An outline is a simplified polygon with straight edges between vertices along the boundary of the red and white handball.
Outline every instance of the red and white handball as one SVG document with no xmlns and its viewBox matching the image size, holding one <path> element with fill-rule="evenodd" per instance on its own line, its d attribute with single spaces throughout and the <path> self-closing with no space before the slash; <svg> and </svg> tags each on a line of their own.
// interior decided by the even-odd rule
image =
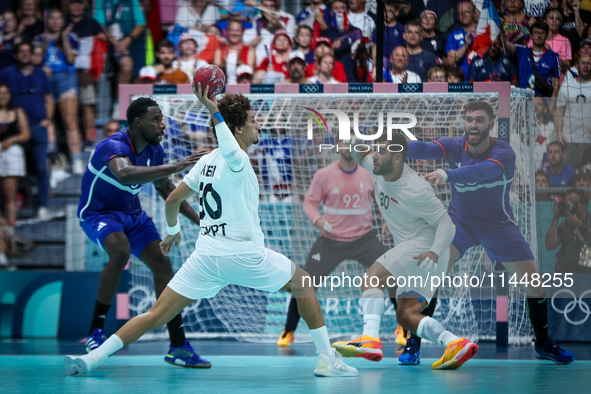
<svg viewBox="0 0 591 394">
<path fill-rule="evenodd" d="M 193 81 L 196 87 L 197 87 L 200 82 L 203 90 L 209 85 L 208 97 L 210 99 L 216 96 L 222 92 L 225 86 L 226 79 L 224 74 L 222 70 L 218 67 L 214 65 L 206 65 L 199 68 L 194 74 Z"/>
</svg>

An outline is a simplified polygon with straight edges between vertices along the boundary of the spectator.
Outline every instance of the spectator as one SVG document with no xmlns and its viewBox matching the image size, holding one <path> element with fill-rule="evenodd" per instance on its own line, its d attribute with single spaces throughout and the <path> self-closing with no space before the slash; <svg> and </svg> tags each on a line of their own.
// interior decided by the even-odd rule
<svg viewBox="0 0 591 394">
<path fill-rule="evenodd" d="M 329 53 L 334 56 L 334 51 L 332 48 L 332 42 L 329 38 L 323 37 L 318 37 L 313 40 L 312 47 L 314 51 L 314 56 L 315 62 L 307 66 L 306 73 L 306 77 L 311 77 L 318 73 L 318 69 L 319 59 L 322 55 Z M 332 76 L 338 81 L 343 83 L 347 83 L 347 77 L 342 63 L 335 61 L 334 71 Z"/>
<path fill-rule="evenodd" d="M 549 182 L 550 182 L 548 174 L 545 171 L 539 170 L 535 172 L 535 177 L 536 191 L 535 196 L 536 202 L 545 201 L 551 201 L 552 197 L 549 193 L 538 191 L 538 189 L 545 188 L 549 188 L 550 186 Z"/>
<path fill-rule="evenodd" d="M 262 6 L 258 7 L 262 14 L 253 20 L 253 28 L 245 30 L 243 38 L 244 43 L 255 48 L 256 65 L 258 66 L 263 60 L 269 56 L 270 52 L 270 48 L 275 36 L 278 31 L 285 31 L 290 39 L 294 37 L 296 29 L 296 24 L 293 16 L 280 10 L 281 4 L 281 0 L 262 0 Z"/>
<path fill-rule="evenodd" d="M 428 77 L 427 81 L 430 82 L 434 82 L 443 83 L 447 82 L 446 73 L 445 69 L 441 67 L 437 66 L 438 67 L 433 67 L 429 69 L 428 73 Z"/>
<path fill-rule="evenodd" d="M 48 30 L 39 39 L 45 47 L 44 69 L 48 74 L 52 87 L 53 99 L 57 104 L 66 133 L 66 137 L 71 157 L 72 173 L 81 174 L 86 170 L 81 158 L 81 148 L 80 135 L 78 127 L 78 83 L 76 70 L 74 64 L 79 44 L 75 36 L 71 34 L 73 23 L 64 29 L 64 17 L 61 11 L 55 8 L 49 13 Z"/>
<path fill-rule="evenodd" d="M 249 65 L 253 69 L 255 65 L 255 52 L 254 48 L 243 44 L 243 36 L 244 30 L 242 24 L 236 20 L 228 20 L 227 37 L 228 45 L 216 50 L 214 57 L 214 64 L 226 70 L 225 71 L 228 85 L 237 83 L 237 67 L 243 64 Z"/>
<path fill-rule="evenodd" d="M 330 54 L 326 54 L 319 58 L 319 66 L 318 75 L 314 76 L 307 79 L 307 83 L 314 84 L 335 84 L 340 83 L 332 77 L 332 73 L 334 68 L 334 56 Z"/>
<path fill-rule="evenodd" d="M 571 84 L 575 83 L 574 79 L 578 77 L 579 60 L 582 55 L 591 55 L 591 38 L 583 38 L 580 42 L 579 47 L 576 51 L 573 58 L 573 62 L 571 66 L 565 74 L 562 84 Z M 586 29 L 586 31 L 591 33 L 591 29 Z"/>
<path fill-rule="evenodd" d="M 388 54 L 391 54 L 395 48 L 402 45 L 406 45 L 404 38 L 404 25 L 400 24 L 396 20 L 400 12 L 400 4 L 394 0 L 384 0 L 384 26 L 383 49 L 384 58 L 383 59 L 384 70 L 388 68 Z M 376 65 L 376 44 L 372 48 L 372 56 L 373 64 Z M 377 44 L 377 30 L 373 35 L 372 42 Z"/>
<path fill-rule="evenodd" d="M 65 27 L 73 23 L 72 33 L 76 35 L 79 41 L 79 48 L 74 65 L 77 71 L 77 75 L 79 88 L 79 101 L 82 108 L 84 132 L 84 145 L 89 146 L 94 142 L 95 138 L 96 98 L 97 94 L 96 83 L 104 67 L 104 55 L 107 51 L 106 36 L 97 21 L 91 17 L 85 15 L 85 3 L 81 0 L 70 0 L 68 7 L 69 13 L 66 18 Z"/>
<path fill-rule="evenodd" d="M 188 76 L 190 81 L 193 77 L 196 70 L 205 65 L 207 65 L 207 63 L 197 57 L 197 52 L 198 44 L 194 37 L 190 33 L 185 33 L 180 36 L 178 47 L 180 54 L 179 58 L 173 61 L 172 66 L 173 68 L 181 70 Z M 228 73 L 226 73 L 226 77 L 228 77 Z"/>
<path fill-rule="evenodd" d="M 137 84 L 157 84 L 158 82 L 158 75 L 156 70 L 155 67 L 151 66 L 145 66 L 140 70 L 139 75 L 135 82 Z"/>
<path fill-rule="evenodd" d="M 22 109 L 13 107 L 12 93 L 9 86 L 5 84 L 0 84 L 0 175 L 2 190 L 2 198 L 4 210 L 4 217 L 6 220 L 4 230 L 9 239 L 16 239 L 15 228 L 17 216 L 16 196 L 18 188 L 18 179 L 26 175 L 26 171 L 24 151 L 22 145 L 30 139 L 30 133 L 26 115 Z"/>
<path fill-rule="evenodd" d="M 559 30 L 562 24 L 563 17 L 560 11 L 556 9 L 548 9 L 544 15 L 543 21 L 548 24 L 549 30 L 546 40 L 547 45 L 549 46 L 551 50 L 559 55 L 561 63 L 561 69 L 564 73 L 569 68 L 572 58 L 572 53 L 570 41 L 565 37 L 559 34 Z M 529 47 L 532 47 L 533 44 L 530 42 Z"/>
<path fill-rule="evenodd" d="M 539 95 L 536 95 L 534 99 L 534 110 L 537 120 L 537 131 L 536 142 L 534 152 L 535 167 L 538 168 L 544 167 L 548 165 L 545 155 L 549 142 L 556 140 L 556 132 L 553 119 L 553 115 L 550 111 L 547 98 Z"/>
<path fill-rule="evenodd" d="M 401 12 L 397 19 L 399 23 L 404 24 L 411 20 L 419 19 L 422 12 L 425 8 L 425 4 L 424 0 L 397 0 L 401 5 Z"/>
<path fill-rule="evenodd" d="M 311 48 L 313 34 L 313 30 L 307 25 L 303 24 L 298 26 L 296 33 L 295 41 L 296 45 L 296 50 L 304 54 L 307 65 L 314 63 L 314 52 Z"/>
<path fill-rule="evenodd" d="M 415 73 L 407 69 L 409 61 L 409 55 L 407 50 L 404 46 L 399 46 L 393 50 L 390 60 L 391 66 L 391 70 L 384 70 L 384 82 L 399 83 L 422 83 L 421 78 Z"/>
<path fill-rule="evenodd" d="M 462 26 L 449 34 L 445 51 L 447 64 L 450 66 L 456 66 L 460 67 L 465 75 L 468 75 L 468 71 L 469 61 L 475 54 L 471 49 L 476 33 L 477 26 L 475 13 L 476 9 L 473 3 L 468 0 L 462 0 L 457 7 L 459 18 Z"/>
<path fill-rule="evenodd" d="M 19 21 L 17 32 L 17 36 L 24 41 L 32 41 L 36 36 L 40 35 L 44 32 L 45 28 L 43 20 L 43 15 L 36 0 L 22 0 L 17 11 L 17 17 Z"/>
<path fill-rule="evenodd" d="M 37 195 L 39 206 L 38 215 L 39 219 L 46 219 L 51 215 L 47 209 L 49 193 L 49 179 L 47 171 L 47 158 L 48 128 L 52 122 L 54 113 L 54 106 L 51 85 L 45 73 L 39 68 L 34 67 L 31 63 L 32 45 L 28 42 L 21 42 L 15 48 L 15 55 L 16 65 L 4 69 L 0 74 L 0 82 L 8 85 L 13 93 L 13 105 L 23 109 L 27 116 L 31 137 L 28 146 L 34 165 L 34 171 L 37 178 Z"/>
<path fill-rule="evenodd" d="M 343 0 L 334 0 L 331 4 L 330 12 L 325 13 L 324 20 L 317 19 L 322 29 L 321 35 L 331 39 L 335 59 L 342 63 L 345 68 L 345 72 L 347 76 L 347 81 L 351 82 L 355 82 L 356 78 L 354 70 L 356 65 L 351 56 L 351 47 L 354 42 L 362 37 L 361 30 L 350 25 L 346 16 L 347 10 L 347 3 Z"/>
<path fill-rule="evenodd" d="M 175 18 L 175 24 L 191 29 L 202 31 L 205 31 L 209 25 L 213 25 L 222 18 L 219 9 L 214 5 L 208 4 L 207 0 L 187 0 L 179 3 L 181 4 L 177 11 Z"/>
<path fill-rule="evenodd" d="M 120 126 L 118 121 L 116 120 L 110 120 L 104 125 L 103 132 L 103 139 L 105 139 L 120 131 Z"/>
<path fill-rule="evenodd" d="M 523 11 L 530 19 L 530 24 L 532 23 L 532 19 L 538 19 L 542 17 L 545 11 L 553 6 L 553 3 L 558 3 L 551 0 L 525 0 L 525 5 Z"/>
<path fill-rule="evenodd" d="M 456 12 L 456 7 L 459 0 L 444 1 L 438 0 L 427 0 L 426 4 L 426 8 L 435 12 L 437 17 L 438 23 L 436 31 L 446 37 L 450 31 L 459 28 L 461 25 L 458 15 Z"/>
<path fill-rule="evenodd" d="M 458 67 L 448 67 L 446 73 L 446 79 L 448 83 L 458 83 L 463 82 L 465 77 L 462 69 Z"/>
<path fill-rule="evenodd" d="M 353 60 L 355 61 L 356 80 L 360 83 L 370 83 L 374 81 L 373 75 L 375 75 L 375 71 L 373 69 L 373 63 L 371 59 L 370 51 L 368 49 L 369 41 L 367 37 L 363 37 L 354 43 L 351 48 Z"/>
<path fill-rule="evenodd" d="M 306 63 L 304 54 L 298 51 L 294 51 L 290 54 L 287 69 L 288 67 L 289 77 L 281 83 L 302 84 L 306 84 L 306 77 L 305 73 L 306 67 Z"/>
<path fill-rule="evenodd" d="M 508 53 L 516 55 L 519 66 L 519 88 L 533 88 L 536 93 L 545 97 L 556 97 L 560 84 L 561 73 L 560 68 L 559 56 L 554 52 L 545 48 L 545 44 L 549 29 L 545 22 L 535 22 L 531 28 L 531 34 L 533 45 L 531 49 L 520 45 L 514 45 L 507 41 L 503 42 Z M 505 37 L 501 34 L 501 38 Z"/>
<path fill-rule="evenodd" d="M 591 215 L 587 213 L 588 197 L 584 191 L 575 189 L 571 189 L 567 191 L 564 201 L 574 204 L 572 211 L 568 210 L 561 213 L 558 202 L 554 204 L 552 222 L 545 235 L 545 248 L 548 250 L 554 250 L 560 246 L 562 246 L 556 255 L 556 261 L 555 272 L 578 273 L 591 273 L 591 261 L 588 252 L 581 250 L 587 248 L 591 240 Z M 560 216 L 564 216 L 567 218 L 559 224 Z"/>
<path fill-rule="evenodd" d="M 271 58 L 265 58 L 257 68 L 254 78 L 254 83 L 277 83 L 289 77 L 289 73 L 287 69 L 287 64 L 292 46 L 292 41 L 286 31 L 281 30 L 276 32 L 275 37 L 271 45 L 269 53 Z"/>
<path fill-rule="evenodd" d="M 517 70 L 509 55 L 502 51 L 501 42 L 501 38 L 498 37 L 491 45 L 483 57 L 475 56 L 470 65 L 469 69 L 468 80 L 471 82 L 485 82 L 508 81 L 517 87 L 518 81 Z"/>
<path fill-rule="evenodd" d="M 45 51 L 44 44 L 41 42 L 34 42 L 33 45 L 33 51 L 32 55 L 31 60 L 32 65 L 37 66 L 35 67 L 43 68 L 43 64 L 45 59 Z"/>
<path fill-rule="evenodd" d="M 420 16 L 420 21 L 422 29 L 422 34 L 421 47 L 428 52 L 434 53 L 437 57 L 439 62 L 444 58 L 445 47 L 446 43 L 445 37 L 435 32 L 435 27 L 436 29 L 438 19 L 436 14 L 433 10 L 425 9 Z"/>
<path fill-rule="evenodd" d="M 172 64 L 175 59 L 174 44 L 170 41 L 166 39 L 163 39 L 156 44 L 155 51 L 157 62 L 155 69 L 158 76 L 157 78 L 159 83 L 164 84 L 190 84 L 190 78 L 181 70 L 173 68 Z"/>
<path fill-rule="evenodd" d="M 129 84 L 133 76 L 139 74 L 139 70 L 145 65 L 145 36 L 144 36 L 146 21 L 138 0 L 96 0 L 94 19 L 101 25 L 109 43 L 112 45 L 112 54 L 119 67 L 117 75 L 117 84 Z"/>
<path fill-rule="evenodd" d="M 323 0 L 311 0 L 310 5 L 303 10 L 298 14 L 296 18 L 296 22 L 298 26 L 305 25 L 313 29 L 313 32 L 318 32 L 313 36 L 315 37 L 319 34 L 320 30 L 320 26 L 316 20 L 316 15 L 319 11 L 323 16 L 326 9 L 326 7 Z"/>
<path fill-rule="evenodd" d="M 558 95 L 555 114 L 556 138 L 561 144 L 565 144 L 567 157 L 566 162 L 573 167 L 578 168 L 584 149 L 591 141 L 591 99 L 586 99 L 591 97 L 591 55 L 583 55 L 579 60 L 579 76 L 569 85 L 563 84 Z"/>
<path fill-rule="evenodd" d="M 566 186 L 570 184 L 575 174 L 575 170 L 569 166 L 564 164 L 564 158 L 565 154 L 563 146 L 558 141 L 554 141 L 548 144 L 547 151 L 548 167 L 542 168 L 549 176 L 550 182 L 549 180 L 550 186 Z"/>
<path fill-rule="evenodd" d="M 252 84 L 253 82 L 253 70 L 251 66 L 243 64 L 243 65 L 239 66 L 236 71 L 237 77 L 237 84 Z"/>
<path fill-rule="evenodd" d="M 588 198 L 591 198 L 591 174 L 585 170 L 578 171 L 573 178 L 573 182 L 576 189 L 581 189 L 587 193 Z"/>
<path fill-rule="evenodd" d="M 506 39 L 510 42 L 514 44 L 527 45 L 530 40 L 529 18 L 522 12 L 524 8 L 524 0 L 504 0 L 504 7 L 507 14 L 501 16 L 501 21 Z"/>
<path fill-rule="evenodd" d="M 436 57 L 433 53 L 425 51 L 420 47 L 422 32 L 422 28 L 420 22 L 416 20 L 407 22 L 405 29 L 404 38 L 406 42 L 406 48 L 409 55 L 408 70 L 418 74 L 422 81 L 426 81 L 428 77 L 427 72 L 430 68 L 437 66 L 438 62 Z"/>
<path fill-rule="evenodd" d="M 586 25 L 591 24 L 591 14 L 589 11 L 581 10 L 580 4 L 580 0 L 566 0 L 557 2 L 561 9 L 562 14 L 564 18 L 560 34 L 568 38 L 572 48 L 578 48 L 580 39 L 583 35 L 583 31 Z"/>
<path fill-rule="evenodd" d="M 349 10 L 347 14 L 347 18 L 350 24 L 355 27 L 362 31 L 362 37 L 372 38 L 376 25 L 375 21 L 368 13 L 366 6 L 366 0 L 348 0 L 348 4 Z"/>
<path fill-rule="evenodd" d="M 5 11 L 2 15 L 1 19 L 4 23 L 4 27 L 1 32 L 0 37 L 0 70 L 12 65 L 14 65 L 14 55 L 13 51 L 14 47 L 21 40 L 17 35 L 17 29 L 18 25 L 15 13 L 11 11 Z"/>
</svg>

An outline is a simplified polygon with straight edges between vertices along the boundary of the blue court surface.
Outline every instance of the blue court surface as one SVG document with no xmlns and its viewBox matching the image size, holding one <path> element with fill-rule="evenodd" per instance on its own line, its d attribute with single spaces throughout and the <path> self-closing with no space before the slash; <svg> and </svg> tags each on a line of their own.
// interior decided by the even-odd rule
<svg viewBox="0 0 591 394">
<path fill-rule="evenodd" d="M 432 371 L 431 364 L 442 352 L 442 348 L 431 345 L 423 346 L 421 366 L 397 366 L 396 346 L 384 345 L 385 358 L 380 362 L 374 363 L 361 359 L 347 359 L 349 364 L 359 369 L 360 376 L 356 378 L 315 378 L 312 373 L 315 366 L 314 348 L 311 344 L 296 344 L 288 350 L 279 350 L 272 344 L 241 343 L 233 341 L 192 340 L 194 347 L 214 365 L 208 370 L 193 370 L 170 366 L 162 361 L 168 345 L 164 342 L 143 342 L 131 345 L 110 358 L 98 369 L 86 375 L 70 377 L 64 375 L 62 364 L 64 353 L 80 353 L 82 345 L 51 340 L 2 340 L 0 344 L 0 393 L 187 393 L 379 393 L 383 392 L 434 393 L 591 393 L 591 345 L 565 345 L 580 358 L 569 366 L 559 366 L 549 362 L 533 359 L 533 347 L 498 349 L 492 344 L 483 343 L 477 356 L 456 371 Z"/>
</svg>

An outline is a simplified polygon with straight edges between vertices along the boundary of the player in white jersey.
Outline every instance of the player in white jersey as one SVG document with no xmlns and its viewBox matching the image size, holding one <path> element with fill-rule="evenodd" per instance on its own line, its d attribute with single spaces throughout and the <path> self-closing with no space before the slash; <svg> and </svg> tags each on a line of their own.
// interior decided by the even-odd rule
<svg viewBox="0 0 591 394">
<path fill-rule="evenodd" d="M 318 360 L 314 374 L 318 376 L 358 376 L 358 371 L 344 363 L 339 353 L 331 347 L 319 302 L 311 285 L 305 288 L 303 278 L 308 275 L 284 256 L 264 247 L 264 236 L 261 230 L 258 212 L 259 185 L 246 151 L 249 145 L 258 143 L 258 125 L 251 110 L 250 102 L 244 95 L 227 93 L 218 105 L 215 99 L 207 99 L 208 87 L 203 92 L 200 86 L 194 87 L 194 92 L 203 105 L 210 111 L 219 148 L 202 158 L 167 199 L 165 209 L 168 234 L 161 243 L 162 252 L 167 256 L 173 245 L 178 246 L 181 240 L 180 226 L 177 219 L 181 203 L 195 193 L 199 193 L 201 234 L 196 243 L 195 250 L 176 274 L 150 310 L 132 319 L 98 348 L 84 356 L 66 356 L 64 363 L 67 373 L 71 375 L 83 373 L 93 370 L 123 346 L 136 340 L 145 333 L 161 326 L 173 318 L 178 312 L 198 299 L 214 297 L 224 286 L 234 284 L 271 292 L 281 290 L 290 292 L 297 297 L 299 311 L 309 327 L 318 355 Z"/>
<path fill-rule="evenodd" d="M 380 361 L 383 355 L 379 331 L 381 316 L 384 310 L 384 288 L 398 285 L 396 296 L 398 300 L 397 319 L 401 326 L 421 337 L 447 347 L 442 357 L 432 365 L 433 369 L 457 369 L 478 351 L 478 346 L 466 339 L 458 337 L 448 331 L 436 320 L 420 313 L 428 305 L 436 290 L 428 280 L 429 274 L 440 276 L 447 271 L 450 256 L 449 246 L 455 234 L 455 227 L 440 200 L 436 197 L 430 184 L 406 164 L 407 141 L 401 133 L 394 133 L 390 141 L 378 140 L 375 152 L 356 152 L 354 148 L 358 140 L 352 142 L 352 151 L 354 159 L 372 174 L 379 208 L 395 241 L 395 247 L 377 259 L 367 272 L 368 279 L 364 281 L 361 303 L 363 310 L 364 327 L 362 336 L 350 342 L 337 342 L 332 345 L 345 357 L 362 357 L 372 361 Z"/>
</svg>

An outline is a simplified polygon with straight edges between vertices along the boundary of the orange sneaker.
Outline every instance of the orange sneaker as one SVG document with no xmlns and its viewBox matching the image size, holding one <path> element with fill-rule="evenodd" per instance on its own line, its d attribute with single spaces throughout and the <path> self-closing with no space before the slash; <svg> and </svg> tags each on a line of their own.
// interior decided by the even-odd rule
<svg viewBox="0 0 591 394">
<path fill-rule="evenodd" d="M 436 370 L 449 369 L 457 369 L 474 356 L 479 351 L 478 345 L 464 338 L 459 338 L 459 339 L 451 342 L 447 347 L 443 355 L 439 360 L 432 364 L 432 368 Z"/>
<path fill-rule="evenodd" d="M 410 336 L 410 332 L 406 331 L 400 325 L 395 329 L 396 343 L 400 346 L 406 346 L 407 342 L 407 340 Z"/>
<path fill-rule="evenodd" d="M 383 358 L 383 354 L 381 340 L 368 336 L 362 336 L 354 340 L 347 342 L 336 342 L 332 344 L 332 347 L 336 349 L 343 357 L 361 357 L 371 361 L 379 361 Z"/>
<path fill-rule="evenodd" d="M 295 340 L 293 331 L 282 331 L 282 333 L 280 337 L 277 342 L 277 346 L 280 347 L 289 347 Z"/>
</svg>

